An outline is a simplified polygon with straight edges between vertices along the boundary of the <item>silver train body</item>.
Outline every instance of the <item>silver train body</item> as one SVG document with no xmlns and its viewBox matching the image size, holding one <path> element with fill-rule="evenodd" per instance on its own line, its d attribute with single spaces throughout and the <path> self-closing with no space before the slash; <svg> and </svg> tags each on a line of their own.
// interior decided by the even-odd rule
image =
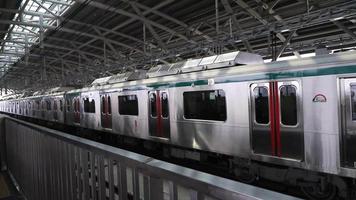
<svg viewBox="0 0 356 200">
<path fill-rule="evenodd" d="M 86 88 L 48 95 L 5 100 L 1 101 L 1 111 L 3 112 L 67 124 L 171 144 L 187 148 L 213 152 L 239 158 L 329 174 L 356 179 L 356 52 L 344 53 L 296 60 L 254 65 L 239 66 L 179 74 Z M 189 99 L 197 100 L 195 107 L 201 107 L 198 102 L 209 102 L 204 106 L 211 106 L 211 109 L 194 111 L 193 107 L 188 108 Z M 216 110 L 223 112 L 221 116 L 210 116 L 203 120 L 205 112 L 215 114 Z M 120 96 L 124 96 L 122 101 L 131 101 L 120 111 Z M 185 113 L 188 109 L 193 110 L 189 116 Z M 138 111 L 134 108 L 136 103 Z"/>
</svg>

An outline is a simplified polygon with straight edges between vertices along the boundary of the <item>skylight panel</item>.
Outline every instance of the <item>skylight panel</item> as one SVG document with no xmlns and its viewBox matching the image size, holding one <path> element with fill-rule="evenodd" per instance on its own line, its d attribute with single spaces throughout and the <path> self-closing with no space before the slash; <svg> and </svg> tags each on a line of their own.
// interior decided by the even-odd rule
<svg viewBox="0 0 356 200">
<path fill-rule="evenodd" d="M 9 29 L 11 32 L 5 34 L 4 40 L 5 40 L 3 53 L 0 53 L 0 63 L 6 61 L 7 68 L 19 60 L 25 53 L 26 32 L 28 34 L 27 41 L 29 42 L 28 47 L 38 42 L 39 40 L 39 32 L 40 28 L 38 27 L 23 25 L 10 25 Z M 70 8 L 70 6 L 74 4 L 74 0 L 57 0 L 68 3 L 68 5 L 58 4 L 53 1 L 37 0 L 38 4 L 32 0 L 28 1 L 22 1 L 21 7 L 24 7 L 24 12 L 22 16 L 23 21 L 28 23 L 39 24 L 40 20 L 39 14 L 43 14 L 50 15 L 53 13 L 60 16 L 61 15 Z M 52 26 L 57 25 L 55 19 L 45 17 L 43 21 L 44 25 L 50 25 Z M 14 16 L 13 21 L 17 21 L 19 17 L 18 12 Z M 16 55 L 12 55 L 9 57 L 10 52 L 8 51 L 16 52 Z M 32 13 L 36 13 L 39 15 L 26 14 L 26 12 Z M 44 33 L 48 29 L 44 28 Z M 27 2 L 26 6 L 24 4 Z M 16 56 L 20 54 L 21 56 Z"/>
</svg>

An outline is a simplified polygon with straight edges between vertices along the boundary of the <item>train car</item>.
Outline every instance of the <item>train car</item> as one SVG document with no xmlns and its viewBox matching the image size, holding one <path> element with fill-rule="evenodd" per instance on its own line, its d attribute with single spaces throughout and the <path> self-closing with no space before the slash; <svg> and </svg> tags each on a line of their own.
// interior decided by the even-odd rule
<svg viewBox="0 0 356 200">
<path fill-rule="evenodd" d="M 36 111 L 33 117 L 91 129 L 105 131 L 172 145 L 171 154 L 177 157 L 188 157 L 200 160 L 205 151 L 229 156 L 229 163 L 238 176 L 247 174 L 252 180 L 261 177 L 298 186 L 311 198 L 318 199 L 334 198 L 337 193 L 344 198 L 355 188 L 356 166 L 356 54 L 352 52 L 264 64 L 249 64 L 254 60 L 260 63 L 260 57 L 237 52 L 213 57 L 207 57 L 199 60 L 159 67 L 149 70 L 147 78 L 130 78 L 120 74 L 86 88 L 68 91 L 58 96 L 50 95 L 39 97 L 31 97 L 31 102 L 41 102 L 40 117 Z M 1 101 L 6 107 L 1 111 L 19 115 L 18 104 L 22 99 Z M 53 108 L 48 103 L 51 98 L 61 100 L 63 118 L 54 117 Z M 240 65 L 239 60 L 246 61 L 245 65 Z"/>
</svg>

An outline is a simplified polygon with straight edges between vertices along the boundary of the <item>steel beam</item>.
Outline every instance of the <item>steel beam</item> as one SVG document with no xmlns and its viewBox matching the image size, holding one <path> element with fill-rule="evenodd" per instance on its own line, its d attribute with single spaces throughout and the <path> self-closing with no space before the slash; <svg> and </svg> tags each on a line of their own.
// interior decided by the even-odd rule
<svg viewBox="0 0 356 200">
<path fill-rule="evenodd" d="M 36 0 L 31 0 L 34 2 L 39 6 L 55 17 L 58 17 L 58 15 L 51 10 L 44 6 Z M 43 15 L 39 15 L 42 16 L 43 18 Z"/>
<path fill-rule="evenodd" d="M 24 22 L 15 21 L 5 20 L 0 20 L 0 23 L 7 24 L 12 24 L 28 26 L 33 27 L 50 29 L 54 30 L 61 31 L 73 34 L 85 36 L 96 39 L 97 40 L 101 40 L 106 39 L 106 38 L 92 34 L 82 31 L 75 30 L 66 28 L 62 28 L 64 27 L 57 29 L 57 27 L 56 26 L 46 25 L 41 26 L 40 24 Z M 111 39 L 107 39 L 107 41 L 116 45 L 124 47 L 128 49 L 134 50 L 141 53 L 145 53 L 142 50 L 138 49 L 126 44 Z"/>
<path fill-rule="evenodd" d="M 148 11 L 144 11 L 143 14 L 146 15 L 152 10 L 158 9 L 169 4 L 173 2 L 175 0 L 165 0 L 152 8 L 152 9 Z M 137 19 L 131 18 L 130 19 L 112 28 L 113 31 L 115 31 L 131 23 Z M 80 49 L 96 41 L 97 39 L 93 38 L 95 39 L 92 39 L 83 44 L 78 47 Z M 110 33 L 111 32 L 105 32 L 104 34 L 103 32 L 103 37 L 104 37 Z M 74 51 L 71 51 L 64 55 L 65 56 L 73 52 Z"/>
<path fill-rule="evenodd" d="M 282 46 L 281 46 L 279 51 L 278 52 L 276 56 L 276 60 L 278 60 L 278 58 L 282 55 L 286 48 L 290 43 L 290 42 L 294 35 L 296 31 L 297 30 L 295 30 L 291 32 L 288 37 L 284 42 Z"/>
<path fill-rule="evenodd" d="M 263 8 L 266 10 L 268 10 L 269 13 L 272 14 L 275 19 L 283 24 L 284 24 L 284 22 L 281 16 L 277 14 L 274 13 L 276 12 L 272 9 L 279 3 L 280 0 L 276 0 L 270 4 L 270 5 L 263 2 L 259 0 L 256 0 L 256 2 L 261 3 Z M 283 42 L 284 39 L 285 41 L 285 37 L 281 34 L 277 34 L 277 37 Z M 298 51 L 293 51 L 294 55 L 298 57 L 299 59 L 300 57 L 300 55 Z M 294 30 L 294 34 L 297 36 L 296 30 L 295 32 Z"/>
<path fill-rule="evenodd" d="M 349 35 L 352 39 L 356 41 L 356 34 L 344 25 L 342 22 L 338 21 L 332 21 L 335 25 Z"/>
<path fill-rule="evenodd" d="M 268 25 L 270 23 L 266 20 L 258 13 L 253 9 L 246 4 L 243 0 L 234 0 L 239 6 L 248 12 L 248 13 L 259 21 L 264 25 Z M 281 33 L 277 33 L 276 36 L 283 42 L 287 41 L 286 40 L 286 39 Z M 296 51 L 292 52 L 298 57 L 300 57 L 300 54 Z"/>
<path fill-rule="evenodd" d="M 103 40 L 104 43 L 109 46 L 110 50 L 111 49 L 115 56 L 120 57 L 126 58 L 126 56 L 122 54 L 123 53 L 117 51 L 113 46 L 114 45 L 112 45 L 105 40 Z M 101 36 L 105 38 L 105 36 L 102 32 L 101 34 L 101 31 L 95 28 L 94 27 L 94 31 L 95 31 Z M 145 54 L 147 54 L 146 51 Z"/>
<path fill-rule="evenodd" d="M 91 6 L 108 11 L 116 13 L 129 17 L 134 18 L 137 20 L 139 20 L 147 24 L 149 24 L 167 32 L 177 35 L 177 36 L 186 41 L 193 43 L 195 43 L 195 42 L 190 40 L 190 39 L 174 30 L 168 27 L 158 23 L 151 20 L 137 15 L 122 9 L 116 8 L 113 7 L 93 0 L 93 1 L 86 2 L 86 0 L 75 0 L 76 2 L 81 3 L 88 3 L 89 6 Z"/>
<path fill-rule="evenodd" d="M 157 42 L 159 46 L 160 46 L 162 50 L 167 51 L 167 47 L 160 37 L 156 32 L 152 26 L 152 25 L 145 22 L 143 22 L 150 32 Z M 139 16 L 145 19 L 146 19 L 143 14 L 140 10 L 136 5 L 134 2 L 130 2 L 131 7 L 132 7 Z"/>
<path fill-rule="evenodd" d="M 222 3 L 227 13 L 231 15 L 231 19 L 234 25 L 237 27 L 238 31 L 241 31 L 242 29 L 235 15 L 234 16 L 234 12 L 229 2 L 227 1 L 229 0 L 221 0 Z M 249 52 L 253 53 L 253 49 L 250 44 L 248 40 L 246 39 L 242 40 L 242 41 L 246 48 Z"/>
<path fill-rule="evenodd" d="M 56 4 L 68 6 L 71 6 L 71 4 L 66 1 L 56 0 L 41 0 L 47 2 L 52 2 L 50 3 Z"/>
<path fill-rule="evenodd" d="M 56 18 L 64 21 L 64 19 L 67 23 L 71 23 L 73 24 L 86 26 L 90 28 L 94 28 L 102 31 L 128 39 L 132 40 L 136 42 L 143 43 L 143 41 L 139 40 L 139 39 L 123 33 L 102 27 L 92 24 L 85 23 L 78 21 L 70 19 L 65 19 L 64 17 L 58 16 L 55 17 L 51 15 L 28 11 L 25 11 L 22 13 L 35 16 L 41 16 L 49 18 Z M 8 12 L 13 13 L 17 13 L 20 11 L 13 9 L 8 9 L 0 8 L 0 12 Z M 155 47 L 154 44 L 153 47 Z M 33 30 L 28 30 L 31 31 Z M 148 44 L 151 45 L 153 44 Z"/>
<path fill-rule="evenodd" d="M 25 2 L 21 5 L 23 6 L 19 9 L 19 13 L 15 19 L 15 21 L 19 19 L 19 18 L 22 14 L 22 13 L 27 5 L 29 1 L 30 0 L 25 0 Z M 9 39 L 11 31 L 12 33 L 14 26 L 13 24 L 8 30 L 7 35 L 5 39 L 5 40 L 8 39 Z M 1 49 L 0 51 L 3 51 L 4 49 L 4 47 L 5 43 L 2 43 Z"/>
<path fill-rule="evenodd" d="M 170 4 L 176 0 L 164 0 L 160 2 L 160 3 L 149 9 L 144 11 L 143 14 L 145 16 L 152 12 L 161 8 Z M 121 23 L 116 26 L 111 29 L 113 30 L 117 30 L 130 24 L 137 20 L 140 20 L 136 18 L 131 18 L 127 20 L 122 23 Z"/>
<path fill-rule="evenodd" d="M 92 57 L 97 57 L 95 58 L 101 59 L 102 57 L 96 54 L 84 51 L 82 51 L 77 48 L 72 48 L 63 46 L 55 45 L 46 43 L 42 46 L 49 48 L 60 49 L 70 51 L 74 51 L 80 54 L 84 55 L 88 55 Z M 0 40 L 0 42 L 8 42 L 13 43 L 26 44 L 26 41 L 9 40 Z M 28 42 L 28 43 L 33 45 L 37 43 L 32 42 Z"/>
<path fill-rule="evenodd" d="M 161 12 L 156 9 L 152 9 L 138 2 L 134 2 L 137 6 L 138 7 L 145 10 L 145 11 L 149 11 L 154 14 L 177 24 L 183 27 L 183 28 L 188 30 L 191 31 L 197 35 L 199 35 L 206 39 L 209 42 L 213 42 L 213 39 L 208 35 L 202 32 L 197 29 L 192 27 L 185 23 L 162 12 Z"/>
</svg>

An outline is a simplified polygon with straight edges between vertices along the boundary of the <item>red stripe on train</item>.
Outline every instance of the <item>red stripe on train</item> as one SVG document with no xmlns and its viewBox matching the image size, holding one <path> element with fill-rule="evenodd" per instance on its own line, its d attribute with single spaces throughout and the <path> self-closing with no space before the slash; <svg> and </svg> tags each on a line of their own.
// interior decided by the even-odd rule
<svg viewBox="0 0 356 200">
<path fill-rule="evenodd" d="M 277 156 L 281 157 L 281 140 L 280 123 L 280 111 L 279 94 L 278 84 L 279 83 L 275 82 L 274 96 L 275 100 L 275 125 L 275 131 L 277 150 Z"/>
</svg>

